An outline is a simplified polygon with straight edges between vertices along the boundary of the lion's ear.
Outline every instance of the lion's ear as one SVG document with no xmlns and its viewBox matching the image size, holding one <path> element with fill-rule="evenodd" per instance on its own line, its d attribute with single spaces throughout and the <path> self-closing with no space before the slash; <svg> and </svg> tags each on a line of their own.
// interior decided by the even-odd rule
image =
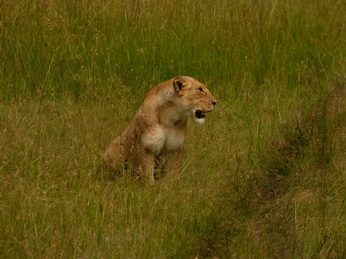
<svg viewBox="0 0 346 259">
<path fill-rule="evenodd" d="M 186 81 L 185 83 L 184 77 L 180 76 L 178 76 L 174 78 L 173 83 L 174 88 L 176 92 L 180 91 L 183 87 L 184 88 L 185 85 L 186 87 Z"/>
</svg>

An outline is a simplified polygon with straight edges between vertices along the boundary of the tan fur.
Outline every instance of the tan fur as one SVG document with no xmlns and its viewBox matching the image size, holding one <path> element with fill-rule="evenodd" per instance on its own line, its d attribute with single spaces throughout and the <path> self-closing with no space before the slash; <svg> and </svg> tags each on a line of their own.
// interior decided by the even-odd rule
<svg viewBox="0 0 346 259">
<path fill-rule="evenodd" d="M 159 84 L 148 91 L 144 98 L 140 107 L 129 125 L 122 135 L 114 139 L 106 150 L 103 156 L 106 165 L 112 169 L 118 171 L 122 169 L 124 164 L 131 163 L 140 177 L 145 179 L 146 183 L 153 184 L 155 180 L 154 169 L 160 164 L 164 172 L 175 173 L 179 171 L 180 166 L 183 155 L 183 146 L 185 139 L 187 120 L 188 116 L 193 118 L 200 123 L 204 123 L 204 114 L 212 110 L 217 101 L 214 97 L 203 84 L 190 77 L 180 76 Z"/>
</svg>

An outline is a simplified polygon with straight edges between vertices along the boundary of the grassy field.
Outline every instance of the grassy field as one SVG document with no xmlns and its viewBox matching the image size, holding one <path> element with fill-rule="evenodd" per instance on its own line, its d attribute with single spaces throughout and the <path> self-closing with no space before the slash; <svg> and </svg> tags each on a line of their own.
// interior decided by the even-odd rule
<svg viewBox="0 0 346 259">
<path fill-rule="evenodd" d="M 346 258 L 346 252 L 346 137 L 346 35 L 345 20 L 346 6 L 343 0 L 321 0 L 311 1 L 289 0 L 239 1 L 147 0 L 121 1 L 53 0 L 1 0 L 0 6 L 0 258 Z M 180 178 L 176 180 L 163 179 L 152 187 L 144 187 L 127 175 L 114 180 L 101 176 L 106 173 L 101 166 L 100 156 L 112 138 L 120 134 L 130 121 L 146 91 L 158 83 L 178 75 L 190 75 L 205 83 L 218 100 L 218 104 L 203 126 L 189 123 L 186 153 Z"/>
</svg>

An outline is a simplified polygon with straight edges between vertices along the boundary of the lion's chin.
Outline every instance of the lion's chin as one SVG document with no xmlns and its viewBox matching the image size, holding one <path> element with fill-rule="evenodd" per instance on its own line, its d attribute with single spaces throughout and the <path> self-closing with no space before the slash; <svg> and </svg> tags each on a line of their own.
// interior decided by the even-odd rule
<svg viewBox="0 0 346 259">
<path fill-rule="evenodd" d="M 195 121 L 199 124 L 201 125 L 205 123 L 205 117 L 201 118 L 199 118 L 195 117 Z"/>
</svg>

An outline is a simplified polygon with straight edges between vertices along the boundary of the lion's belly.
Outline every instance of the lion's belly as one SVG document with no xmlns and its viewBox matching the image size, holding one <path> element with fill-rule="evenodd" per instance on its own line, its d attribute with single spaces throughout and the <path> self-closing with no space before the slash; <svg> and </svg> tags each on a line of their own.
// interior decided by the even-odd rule
<svg viewBox="0 0 346 259">
<path fill-rule="evenodd" d="M 158 126 L 153 128 L 149 131 L 144 134 L 142 140 L 143 145 L 150 150 L 157 156 L 165 152 L 171 152 L 176 150 L 180 148 L 184 144 L 185 138 L 185 133 L 181 131 L 177 130 L 173 128 L 165 128 Z"/>
</svg>

